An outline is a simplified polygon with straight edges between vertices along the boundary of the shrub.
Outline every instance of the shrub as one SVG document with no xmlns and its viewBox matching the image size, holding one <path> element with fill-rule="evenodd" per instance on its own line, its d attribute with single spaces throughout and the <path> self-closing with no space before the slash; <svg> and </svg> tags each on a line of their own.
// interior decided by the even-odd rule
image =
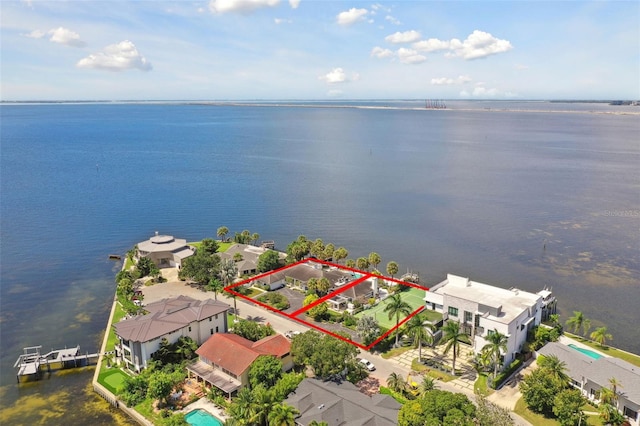
<svg viewBox="0 0 640 426">
<path fill-rule="evenodd" d="M 491 383 L 491 387 L 495 390 L 499 386 L 514 372 L 524 363 L 521 359 L 515 359 L 509 366 L 507 369 L 501 372 L 495 377 Z"/>
<path fill-rule="evenodd" d="M 281 294 L 277 293 L 266 293 L 257 297 L 256 301 L 257 300 L 268 305 L 273 307 L 279 310 L 283 310 L 289 308 L 290 304 L 287 298 Z"/>
</svg>

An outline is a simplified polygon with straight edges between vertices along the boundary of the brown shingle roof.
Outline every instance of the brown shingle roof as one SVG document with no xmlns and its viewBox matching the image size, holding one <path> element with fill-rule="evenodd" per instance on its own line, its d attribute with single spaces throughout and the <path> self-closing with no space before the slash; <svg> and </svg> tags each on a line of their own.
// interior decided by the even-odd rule
<svg viewBox="0 0 640 426">
<path fill-rule="evenodd" d="M 281 335 L 276 335 L 267 337 L 256 342 L 253 342 L 235 334 L 225 333 L 217 333 L 212 336 L 195 351 L 199 356 L 239 376 L 250 367 L 251 363 L 260 355 L 269 355 L 280 357 L 290 352 L 290 341 Z"/>
<path fill-rule="evenodd" d="M 122 320 L 114 325 L 116 334 L 124 339 L 139 342 L 146 342 L 180 329 L 190 324 L 225 312 L 230 309 L 230 305 L 213 299 L 197 300 L 187 296 L 180 296 L 170 299 L 163 299 L 145 306 L 146 315 L 139 315 L 129 319 Z"/>
</svg>

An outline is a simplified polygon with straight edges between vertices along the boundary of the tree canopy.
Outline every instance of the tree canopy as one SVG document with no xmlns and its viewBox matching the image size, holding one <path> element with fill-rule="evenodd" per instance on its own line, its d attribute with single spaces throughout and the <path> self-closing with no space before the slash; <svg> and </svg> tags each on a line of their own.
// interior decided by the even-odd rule
<svg viewBox="0 0 640 426">
<path fill-rule="evenodd" d="M 439 390 L 431 390 L 416 400 L 406 403 L 401 409 L 398 416 L 398 426 L 429 426 L 450 425 L 473 426 L 475 417 L 476 409 L 475 405 L 464 395 L 459 393 L 455 393 Z"/>
<path fill-rule="evenodd" d="M 258 257 L 257 268 L 259 272 L 266 272 L 274 270 L 282 266 L 278 252 L 271 250 L 267 250 L 262 254 Z"/>
<path fill-rule="evenodd" d="M 281 361 L 275 357 L 263 355 L 258 357 L 250 366 L 248 375 L 251 386 L 254 387 L 261 383 L 270 388 L 275 385 L 277 381 L 281 378 L 283 372 L 282 370 L 283 366 Z"/>
<path fill-rule="evenodd" d="M 220 268 L 220 258 L 218 255 L 209 253 L 205 250 L 197 250 L 195 254 L 185 259 L 178 276 L 182 279 L 189 279 L 199 284 L 204 285 L 208 284 L 211 278 L 219 274 Z"/>
<path fill-rule="evenodd" d="M 318 378 L 327 379 L 340 374 L 345 370 L 349 370 L 355 367 L 358 350 L 354 345 L 326 334 L 321 334 L 314 331 L 309 331 L 298 335 L 293 338 L 291 349 L 291 353 L 296 364 L 301 366 L 305 365 L 310 367 Z"/>
</svg>

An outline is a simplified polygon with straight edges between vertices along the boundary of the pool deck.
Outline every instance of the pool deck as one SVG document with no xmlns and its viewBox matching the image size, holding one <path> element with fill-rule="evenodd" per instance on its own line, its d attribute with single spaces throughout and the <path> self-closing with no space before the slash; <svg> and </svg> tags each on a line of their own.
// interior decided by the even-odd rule
<svg viewBox="0 0 640 426">
<path fill-rule="evenodd" d="M 226 421 L 229 417 L 225 415 L 224 411 L 219 408 L 205 397 L 204 397 L 178 411 L 186 414 L 197 409 L 201 409 L 207 412 L 222 421 Z"/>
<path fill-rule="evenodd" d="M 558 341 L 560 343 L 567 346 L 571 344 L 582 349 L 590 351 L 602 356 L 603 357 L 611 357 L 611 355 L 606 354 L 582 343 L 569 337 L 562 335 L 561 335 Z"/>
</svg>

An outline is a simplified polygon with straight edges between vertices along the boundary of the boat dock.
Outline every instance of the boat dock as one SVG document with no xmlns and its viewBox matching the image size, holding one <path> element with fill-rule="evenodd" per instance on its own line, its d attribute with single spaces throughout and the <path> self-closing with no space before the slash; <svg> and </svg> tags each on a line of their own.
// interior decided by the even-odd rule
<svg viewBox="0 0 640 426">
<path fill-rule="evenodd" d="M 83 367 L 96 362 L 99 356 L 98 353 L 89 354 L 88 352 L 83 354 L 80 351 L 80 346 L 72 348 L 68 348 L 53 350 L 43 355 L 41 351 L 42 346 L 27 347 L 23 349 L 24 353 L 20 355 L 14 364 L 14 368 L 18 368 L 17 378 L 18 382 L 27 381 L 33 379 L 37 380 L 40 379 L 42 372 L 68 368 Z"/>
</svg>

